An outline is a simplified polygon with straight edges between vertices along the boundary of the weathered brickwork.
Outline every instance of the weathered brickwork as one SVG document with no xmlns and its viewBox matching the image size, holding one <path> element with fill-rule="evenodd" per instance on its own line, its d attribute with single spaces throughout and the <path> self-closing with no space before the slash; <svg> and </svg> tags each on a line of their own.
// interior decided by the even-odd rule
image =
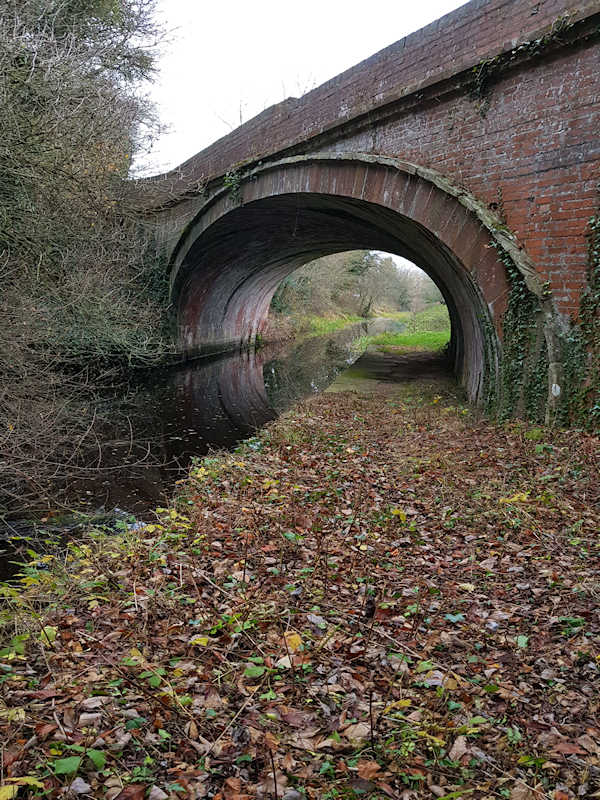
<svg viewBox="0 0 600 800">
<path fill-rule="evenodd" d="M 509 228 L 515 233 L 535 263 L 544 280 L 550 279 L 560 311 L 577 315 L 580 293 L 585 281 L 586 247 L 585 228 L 598 203 L 597 185 L 600 178 L 600 49 L 597 45 L 522 68 L 496 83 L 490 90 L 487 112 L 483 116 L 469 97 L 448 97 L 434 106 L 420 107 L 371 131 L 367 130 L 341 142 L 335 150 L 350 152 L 377 152 L 433 167 L 501 211 Z"/>
<path fill-rule="evenodd" d="M 401 216 L 414 220 L 413 230 L 405 229 L 404 251 L 443 284 L 454 270 L 465 270 L 484 306 L 476 314 L 486 314 L 500 346 L 505 335 L 503 321 L 515 283 L 510 277 L 513 262 L 526 290 L 535 294 L 540 324 L 545 326 L 550 389 L 560 381 L 560 326 L 578 318 L 589 266 L 586 233 L 590 218 L 598 211 L 600 172 L 600 0 L 571 4 L 564 0 L 475 0 L 366 60 L 299 99 L 290 99 L 269 109 L 214 144 L 162 179 L 171 185 L 174 201 L 159 213 L 163 239 L 173 251 L 173 284 L 188 330 L 195 325 L 194 347 L 250 337 L 259 330 L 274 283 L 305 259 L 349 245 L 378 247 L 391 231 L 362 230 L 360 203 L 368 202 L 395 210 L 382 186 L 350 187 L 344 183 L 357 167 L 320 161 L 320 185 L 313 176 L 300 186 L 285 159 L 366 156 L 395 162 L 399 171 L 422 167 L 433 172 L 418 185 L 409 177 L 405 196 L 396 199 L 397 229 L 392 243 L 397 253 L 403 249 Z M 268 171 L 273 197 L 287 193 L 324 194 L 352 199 L 353 224 L 337 229 L 335 245 L 328 241 L 321 217 L 336 212 L 322 204 L 303 248 L 280 240 L 281 252 L 267 254 L 264 236 L 243 226 L 264 219 L 250 213 L 250 203 L 269 199 L 262 172 Z M 220 229 L 232 243 L 233 231 L 223 220 L 229 214 L 245 232 L 239 240 L 250 254 L 254 237 L 263 262 L 239 259 L 231 252 L 219 251 L 219 262 L 213 261 L 204 245 Z M 437 255 L 409 252 L 419 238 L 416 227 L 423 226 L 436 241 Z M 479 228 L 477 235 L 462 220 L 460 193 L 464 191 Z M 224 327 L 219 335 L 219 312 L 210 314 L 210 324 L 198 322 L 218 294 Z M 253 302 L 239 287 L 252 285 L 259 302 L 252 312 L 232 309 Z M 239 183 L 239 198 L 224 197 L 223 178 Z M 369 181 L 391 181 L 389 167 L 371 171 Z M 205 182 L 204 192 L 195 196 L 185 189 L 190 182 Z M 506 254 L 506 243 L 490 242 L 505 230 L 512 255 Z M 278 217 L 281 225 L 293 224 L 290 207 Z M 464 366 L 472 384 L 483 379 L 483 366 L 476 374 Z M 266 193 L 256 197 L 250 182 L 258 180 Z M 442 253 L 458 265 L 444 271 Z M 467 298 L 459 293 L 452 301 L 458 308 Z M 471 236 L 466 253 L 463 238 L 468 228 Z M 278 268 L 262 268 L 273 256 Z M 482 341 L 478 358 L 486 358 Z M 185 300 L 188 290 L 197 300 Z"/>
</svg>

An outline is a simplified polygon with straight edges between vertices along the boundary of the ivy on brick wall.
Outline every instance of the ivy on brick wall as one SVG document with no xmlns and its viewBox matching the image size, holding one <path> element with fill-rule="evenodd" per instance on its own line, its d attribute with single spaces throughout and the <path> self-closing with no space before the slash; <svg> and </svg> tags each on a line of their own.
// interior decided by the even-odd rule
<svg viewBox="0 0 600 800">
<path fill-rule="evenodd" d="M 586 394 L 588 399 L 590 413 L 596 418 L 596 423 L 600 423 L 600 213 L 590 220 L 588 237 L 589 241 L 588 286 L 582 297 L 581 310 L 581 326 L 583 337 L 589 356 Z"/>
<path fill-rule="evenodd" d="M 554 47 L 563 43 L 576 24 L 568 15 L 557 19 L 546 33 L 539 38 L 525 41 L 520 43 L 511 50 L 495 57 L 483 60 L 472 68 L 471 87 L 469 93 L 470 98 L 477 103 L 480 114 L 485 117 L 489 107 L 491 89 L 507 70 L 513 66 L 525 60 L 538 57 Z"/>
<path fill-rule="evenodd" d="M 240 205 L 242 201 L 241 191 L 242 173 L 240 167 L 234 167 L 225 174 L 223 181 L 224 187 L 228 190 L 235 205 Z"/>
<path fill-rule="evenodd" d="M 503 346 L 496 406 L 496 414 L 501 420 L 516 416 L 524 417 L 532 421 L 541 422 L 545 419 L 548 390 L 548 351 L 544 334 L 542 310 L 539 298 L 528 288 L 522 275 L 507 252 L 496 241 L 491 242 L 506 270 L 509 285 L 508 306 L 503 318 Z"/>
<path fill-rule="evenodd" d="M 589 251 L 587 274 L 588 285 L 582 295 L 579 322 L 571 325 L 569 333 L 564 339 L 565 363 L 565 376 L 568 380 L 566 402 L 562 411 L 562 423 L 580 424 L 595 430 L 600 430 L 600 213 L 590 219 L 588 231 Z"/>
<path fill-rule="evenodd" d="M 510 256 L 496 243 L 492 243 L 505 267 L 509 285 L 508 307 L 503 318 L 503 349 L 497 390 L 491 377 L 486 381 L 485 404 L 488 411 L 502 420 L 517 415 L 539 423 L 544 421 L 548 399 L 548 350 L 545 338 L 542 308 L 539 298 L 529 290 L 522 275 L 515 266 Z M 556 411 L 555 423 L 600 430 L 600 214 L 590 220 L 588 233 L 589 245 L 589 258 L 587 272 L 588 285 L 582 296 L 578 322 L 572 321 L 560 330 L 559 339 L 561 347 L 562 377 L 560 403 Z"/>
</svg>

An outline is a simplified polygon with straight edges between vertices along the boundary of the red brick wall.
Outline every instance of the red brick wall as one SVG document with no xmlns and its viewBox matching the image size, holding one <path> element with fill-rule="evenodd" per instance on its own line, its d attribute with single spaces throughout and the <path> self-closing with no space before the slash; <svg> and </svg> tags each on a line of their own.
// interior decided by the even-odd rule
<svg viewBox="0 0 600 800">
<path fill-rule="evenodd" d="M 447 98 L 434 106 L 420 107 L 372 130 L 364 131 L 339 143 L 336 149 L 382 153 L 434 168 L 488 203 L 498 203 L 509 228 L 516 234 L 535 264 L 543 280 L 550 280 L 558 310 L 577 316 L 580 294 L 585 282 L 587 255 L 586 229 L 589 218 L 598 210 L 600 171 L 600 44 L 578 50 L 564 51 L 555 58 L 528 65 L 511 73 L 492 87 L 487 112 L 483 117 L 474 102 L 465 96 Z"/>
<path fill-rule="evenodd" d="M 364 61 L 297 100 L 292 99 L 271 108 L 198 154 L 182 167 L 185 174 L 208 178 L 219 177 L 238 162 L 276 157 L 290 152 L 371 152 L 395 157 L 433 168 L 488 203 L 499 203 L 509 227 L 517 234 L 543 279 L 550 279 L 558 309 L 576 316 L 586 268 L 585 223 L 598 207 L 597 186 L 600 176 L 600 45 L 598 38 L 572 45 L 511 70 L 492 86 L 485 115 L 457 84 L 456 92 L 436 92 L 433 85 L 451 84 L 452 77 L 488 58 L 549 31 L 554 21 L 568 13 L 572 21 L 600 12 L 600 1 L 570 4 L 565 0 L 475 0 Z M 419 103 L 415 91 L 425 91 L 426 99 Z"/>
</svg>

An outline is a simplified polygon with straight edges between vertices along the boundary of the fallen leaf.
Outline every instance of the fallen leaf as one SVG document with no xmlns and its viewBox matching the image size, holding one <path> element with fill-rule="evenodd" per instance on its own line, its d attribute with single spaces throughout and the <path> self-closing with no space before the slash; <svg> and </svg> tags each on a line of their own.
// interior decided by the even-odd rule
<svg viewBox="0 0 600 800">
<path fill-rule="evenodd" d="M 516 782 L 511 791 L 510 800 L 540 800 L 535 795 L 532 789 L 520 780 Z"/>
<path fill-rule="evenodd" d="M 360 722 L 349 725 L 343 729 L 343 733 L 346 738 L 352 742 L 361 742 L 369 738 L 371 733 L 371 728 L 369 724 L 364 722 Z"/>
<path fill-rule="evenodd" d="M 80 777 L 77 777 L 71 784 L 69 788 L 70 791 L 76 794 L 85 794 L 91 791 L 91 785 L 84 780 Z"/>
<path fill-rule="evenodd" d="M 144 800 L 145 796 L 146 786 L 143 784 L 129 784 L 118 794 L 115 800 Z"/>
<path fill-rule="evenodd" d="M 585 755 L 586 751 L 578 744 L 571 742 L 565 741 L 557 743 L 553 746 L 551 752 L 553 753 L 566 754 L 564 755 L 570 754 Z"/>
<path fill-rule="evenodd" d="M 357 764 L 357 772 L 360 777 L 365 780 L 371 780 L 377 777 L 381 770 L 381 766 L 376 761 L 366 760 L 359 760 Z"/>
<path fill-rule="evenodd" d="M 465 736 L 458 736 L 454 742 L 447 756 L 453 761 L 460 761 L 463 755 L 468 752 L 467 740 Z"/>
<path fill-rule="evenodd" d="M 302 638 L 299 634 L 295 633 L 288 634 L 286 633 L 284 637 L 286 642 L 287 648 L 290 652 L 294 653 L 302 646 L 303 642 Z"/>
<path fill-rule="evenodd" d="M 43 644 L 48 645 L 48 644 L 52 645 L 56 639 L 58 632 L 58 628 L 55 626 L 45 626 L 41 629 L 40 636 L 40 640 Z"/>
</svg>

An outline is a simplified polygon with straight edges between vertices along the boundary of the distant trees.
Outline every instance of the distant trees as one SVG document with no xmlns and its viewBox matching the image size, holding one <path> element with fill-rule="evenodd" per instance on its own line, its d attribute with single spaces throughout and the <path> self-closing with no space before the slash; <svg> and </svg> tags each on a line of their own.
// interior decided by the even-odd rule
<svg viewBox="0 0 600 800">
<path fill-rule="evenodd" d="M 392 257 L 371 251 L 351 251 L 321 258 L 298 269 L 282 282 L 272 301 L 272 308 L 277 312 L 293 315 L 312 314 L 318 315 L 351 314 L 367 317 L 378 311 L 392 311 L 415 310 L 429 304 L 442 301 L 442 296 L 437 287 L 429 277 L 416 267 L 398 266 Z"/>
</svg>

